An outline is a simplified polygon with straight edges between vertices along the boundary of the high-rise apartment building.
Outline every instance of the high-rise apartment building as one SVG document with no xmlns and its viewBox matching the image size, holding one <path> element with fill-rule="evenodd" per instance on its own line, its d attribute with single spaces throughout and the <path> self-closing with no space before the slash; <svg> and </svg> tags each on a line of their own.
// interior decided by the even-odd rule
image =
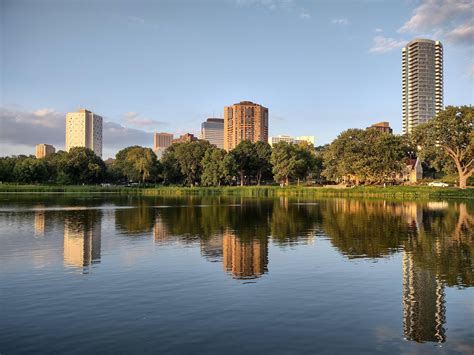
<svg viewBox="0 0 474 355">
<path fill-rule="evenodd" d="M 66 151 L 69 151 L 73 147 L 84 147 L 93 150 L 96 155 L 100 157 L 102 156 L 102 117 L 85 109 L 80 109 L 79 112 L 67 113 L 66 116 Z"/>
<path fill-rule="evenodd" d="M 167 147 L 169 147 L 173 142 L 173 134 L 161 132 L 159 133 L 155 133 L 154 136 L 153 149 L 159 160 L 161 158 L 163 154 Z"/>
<path fill-rule="evenodd" d="M 424 123 L 435 116 L 439 112 L 443 109 L 443 45 L 438 41 L 434 41 L 426 39 L 414 39 L 405 46 L 402 50 L 402 105 L 403 133 L 409 133 L 419 124 Z"/>
<path fill-rule="evenodd" d="M 200 138 L 209 142 L 214 145 L 218 148 L 223 149 L 224 147 L 224 119 L 218 118 L 209 118 L 201 124 L 201 133 Z"/>
<path fill-rule="evenodd" d="M 228 151 L 236 147 L 241 142 L 244 140 L 249 140 L 253 142 L 262 141 L 266 142 L 268 139 L 269 120 L 268 109 L 258 104 L 248 101 L 244 101 L 224 108 L 224 148 Z"/>
<path fill-rule="evenodd" d="M 36 144 L 35 154 L 37 159 L 40 159 L 48 156 L 55 153 L 55 147 L 51 145 L 47 144 L 38 144 L 37 146 Z"/>
</svg>

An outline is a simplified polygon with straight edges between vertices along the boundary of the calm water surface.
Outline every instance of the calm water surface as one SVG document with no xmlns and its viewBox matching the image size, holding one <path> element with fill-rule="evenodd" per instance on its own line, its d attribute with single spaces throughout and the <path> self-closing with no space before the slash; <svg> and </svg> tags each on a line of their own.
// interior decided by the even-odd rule
<svg viewBox="0 0 474 355">
<path fill-rule="evenodd" d="M 310 353 L 474 353 L 474 281 L 473 268 L 474 246 L 474 205 L 461 201 L 416 203 L 367 200 L 326 199 L 322 200 L 226 198 L 63 197 L 20 197 L 0 196 L 0 353 L 171 353 L 175 354 Z"/>
</svg>

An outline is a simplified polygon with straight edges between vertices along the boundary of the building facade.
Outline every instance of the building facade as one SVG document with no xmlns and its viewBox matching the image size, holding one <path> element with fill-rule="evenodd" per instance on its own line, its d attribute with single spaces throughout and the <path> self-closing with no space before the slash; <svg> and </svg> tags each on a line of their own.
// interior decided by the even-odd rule
<svg viewBox="0 0 474 355">
<path fill-rule="evenodd" d="M 153 150 L 160 160 L 162 156 L 167 147 L 169 147 L 173 142 L 173 138 L 174 138 L 173 134 L 169 133 L 162 132 L 158 133 L 154 134 L 153 146 Z"/>
<path fill-rule="evenodd" d="M 374 124 L 367 128 L 370 129 L 375 129 L 379 131 L 392 134 L 393 133 L 393 129 L 390 127 L 389 122 L 380 122 Z"/>
<path fill-rule="evenodd" d="M 307 143 L 314 146 L 315 141 L 315 137 L 313 136 L 301 136 L 293 137 L 286 135 L 279 135 L 277 136 L 273 136 L 268 139 L 268 143 L 272 146 L 280 142 L 285 142 L 293 144 L 297 144 L 302 142 L 306 142 Z"/>
<path fill-rule="evenodd" d="M 241 142 L 245 140 L 249 140 L 253 142 L 261 141 L 268 142 L 269 113 L 268 109 L 258 104 L 248 101 L 243 101 L 241 102 L 224 108 L 224 148 L 228 151 L 236 147 Z"/>
<path fill-rule="evenodd" d="M 37 159 L 40 159 L 48 156 L 55 153 L 55 147 L 51 145 L 47 144 L 38 144 L 37 146 L 36 144 L 35 154 Z"/>
<path fill-rule="evenodd" d="M 83 147 L 88 148 L 94 151 L 94 153 L 100 157 L 102 156 L 102 146 L 103 142 L 102 138 L 102 127 L 103 121 L 102 117 L 83 108 L 78 111 L 80 112 L 66 113 L 66 151 L 68 151 L 74 147 Z"/>
<path fill-rule="evenodd" d="M 402 108 L 403 134 L 409 133 L 418 125 L 426 122 L 443 109 L 443 47 L 441 42 L 424 39 L 415 39 L 410 42 L 402 50 Z"/>
<path fill-rule="evenodd" d="M 187 143 L 191 142 L 196 141 L 199 139 L 192 134 L 188 133 L 185 134 L 181 135 L 180 137 L 173 140 L 173 143 Z"/>
<path fill-rule="evenodd" d="M 209 118 L 201 124 L 201 133 L 200 138 L 209 142 L 214 145 L 218 148 L 223 149 L 224 147 L 224 119 L 218 118 Z"/>
</svg>

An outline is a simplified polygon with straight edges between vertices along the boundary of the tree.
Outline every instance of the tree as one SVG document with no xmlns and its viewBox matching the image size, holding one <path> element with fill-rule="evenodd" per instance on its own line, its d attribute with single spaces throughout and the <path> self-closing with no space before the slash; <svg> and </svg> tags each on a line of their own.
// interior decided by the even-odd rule
<svg viewBox="0 0 474 355">
<path fill-rule="evenodd" d="M 252 161 L 253 169 L 252 169 L 255 173 L 256 180 L 258 185 L 260 185 L 262 178 L 266 176 L 271 176 L 271 172 L 272 168 L 270 161 L 272 150 L 271 146 L 267 142 L 259 141 L 254 144 L 254 153 Z"/>
<path fill-rule="evenodd" d="M 45 162 L 39 159 L 31 157 L 17 161 L 13 170 L 13 174 L 17 182 L 24 183 L 36 183 L 45 182 L 48 177 L 48 173 Z"/>
<path fill-rule="evenodd" d="M 73 184 L 84 184 L 97 183 L 103 181 L 106 169 L 105 165 L 101 158 L 96 155 L 92 150 L 82 147 L 75 147 L 70 149 L 70 151 L 64 155 L 60 162 L 60 166 L 58 168 L 58 181 L 62 183 Z"/>
<path fill-rule="evenodd" d="M 297 146 L 286 142 L 279 142 L 273 146 L 271 157 L 270 161 L 273 166 L 273 172 L 275 181 L 280 182 L 281 186 L 289 184 L 289 178 L 295 176 L 298 168 L 302 163 L 301 159 L 298 155 Z"/>
<path fill-rule="evenodd" d="M 237 169 L 240 177 L 240 185 L 243 186 L 245 185 L 246 176 L 250 176 L 252 172 L 252 168 L 254 167 L 254 162 L 253 158 L 256 153 L 254 144 L 249 140 L 244 140 L 237 145 L 231 152 L 231 156 L 232 155 L 237 165 Z"/>
<path fill-rule="evenodd" d="M 192 186 L 201 182 L 202 167 L 201 163 L 207 150 L 212 147 L 208 141 L 202 140 L 184 143 L 179 143 L 175 148 L 175 156 L 182 175 L 186 184 Z"/>
<path fill-rule="evenodd" d="M 413 133 L 414 140 L 420 148 L 420 155 L 423 157 L 436 152 L 450 158 L 453 162 L 456 168 L 459 179 L 459 187 L 463 189 L 466 188 L 467 180 L 474 172 L 474 134 L 473 130 L 474 122 L 474 108 L 471 106 L 448 106 L 435 117 L 424 124 L 417 126 Z"/>
<path fill-rule="evenodd" d="M 201 178 L 203 186 L 221 186 L 221 184 L 227 184 L 231 182 L 234 172 L 236 168 L 236 164 L 232 155 L 227 153 L 225 150 L 216 148 L 211 148 L 207 150 L 201 163 L 203 170 Z"/>
<path fill-rule="evenodd" d="M 115 160 L 110 168 L 110 176 L 115 179 L 122 180 L 126 178 L 130 181 L 139 181 L 144 182 L 157 180 L 158 164 L 156 156 L 152 149 L 138 146 L 132 146 L 123 149 L 118 152 Z"/>
<path fill-rule="evenodd" d="M 180 168 L 176 153 L 177 147 L 185 143 L 176 143 L 166 148 L 161 159 L 161 163 L 163 171 L 162 174 L 164 184 L 184 184 L 184 178 Z"/>
<path fill-rule="evenodd" d="M 392 179 L 394 175 L 402 173 L 405 166 L 405 162 L 409 148 L 405 138 L 372 129 L 365 130 L 357 129 L 350 129 L 343 132 L 324 150 L 323 157 L 324 170 L 321 174 L 331 180 L 339 181 L 347 178 L 354 181 L 357 185 L 362 182 L 370 184 L 373 183 L 380 183 Z"/>
<path fill-rule="evenodd" d="M 14 157 L 1 157 L 0 160 L 0 182 L 10 182 L 14 181 L 14 176 L 13 172 L 17 159 Z"/>
</svg>

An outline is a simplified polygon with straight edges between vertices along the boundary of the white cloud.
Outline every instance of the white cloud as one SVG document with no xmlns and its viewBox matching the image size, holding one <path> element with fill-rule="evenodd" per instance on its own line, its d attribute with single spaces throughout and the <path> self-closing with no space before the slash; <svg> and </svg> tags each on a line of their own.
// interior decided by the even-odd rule
<svg viewBox="0 0 474 355">
<path fill-rule="evenodd" d="M 445 39 L 451 43 L 474 45 L 474 0 L 422 0 L 419 6 L 415 8 L 410 19 L 397 31 L 401 33 L 418 34 L 428 34 L 439 39 Z"/>
<path fill-rule="evenodd" d="M 383 29 L 379 28 L 377 28 L 376 27 L 375 32 L 379 33 L 383 32 Z"/>
<path fill-rule="evenodd" d="M 266 8 L 272 10 L 274 10 L 278 8 L 286 8 L 290 7 L 294 4 L 294 0 L 236 0 L 237 5 L 253 5 Z"/>
<path fill-rule="evenodd" d="M 465 23 L 456 27 L 446 34 L 446 38 L 450 41 L 454 43 L 465 43 L 469 45 L 474 45 L 474 20 L 469 23 Z"/>
<path fill-rule="evenodd" d="M 302 9 L 299 16 L 303 19 L 307 19 L 311 18 L 311 14 L 307 11 L 308 10 Z"/>
<path fill-rule="evenodd" d="M 399 40 L 382 36 L 376 36 L 373 40 L 373 45 L 370 49 L 369 51 L 370 53 L 381 54 L 389 52 L 395 49 L 397 49 L 403 47 L 406 43 L 407 42 L 403 40 Z"/>
<path fill-rule="evenodd" d="M 337 25 L 342 26 L 346 26 L 350 24 L 349 20 L 347 18 L 343 17 L 344 18 L 335 18 L 331 20 L 331 23 Z"/>
<path fill-rule="evenodd" d="M 133 126 L 142 127 L 152 128 L 160 125 L 164 125 L 167 123 L 147 118 L 145 118 L 139 117 L 139 114 L 135 112 L 128 112 L 124 114 L 124 121 L 125 123 Z"/>
<path fill-rule="evenodd" d="M 41 143 L 53 144 L 58 151 L 64 149 L 65 139 L 65 113 L 58 112 L 53 109 L 41 109 L 30 112 L 4 108 L 0 107 L 0 156 L 14 154 L 33 154 L 35 145 Z M 104 158 L 114 155 L 119 149 L 133 145 L 152 146 L 152 134 L 139 129 L 126 127 L 117 123 L 104 120 L 103 125 L 104 151 Z"/>
</svg>

